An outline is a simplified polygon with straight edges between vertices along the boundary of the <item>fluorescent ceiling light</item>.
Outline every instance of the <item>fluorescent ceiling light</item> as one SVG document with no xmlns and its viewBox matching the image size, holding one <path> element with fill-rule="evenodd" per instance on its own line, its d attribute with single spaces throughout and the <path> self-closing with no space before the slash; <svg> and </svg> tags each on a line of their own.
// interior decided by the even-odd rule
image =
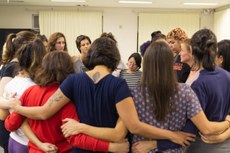
<svg viewBox="0 0 230 153">
<path fill-rule="evenodd" d="M 50 0 L 53 2 L 83 2 L 83 3 L 87 1 L 85 0 Z"/>
<path fill-rule="evenodd" d="M 185 5 L 189 5 L 202 6 L 214 6 L 219 4 L 217 3 L 182 3 Z"/>
<path fill-rule="evenodd" d="M 119 3 L 133 4 L 152 4 L 152 2 L 150 1 L 126 1 L 120 0 Z"/>
</svg>

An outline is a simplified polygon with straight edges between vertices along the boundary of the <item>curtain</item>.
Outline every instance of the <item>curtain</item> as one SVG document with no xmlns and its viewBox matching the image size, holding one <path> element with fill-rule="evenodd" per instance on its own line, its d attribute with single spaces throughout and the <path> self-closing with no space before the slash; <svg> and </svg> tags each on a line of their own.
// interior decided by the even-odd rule
<svg viewBox="0 0 230 153">
<path fill-rule="evenodd" d="M 219 41 L 223 39 L 230 39 L 230 27 L 229 29 L 230 23 L 230 9 L 226 9 L 228 10 L 224 10 L 217 12 L 214 13 L 214 31 L 217 37 L 218 42 Z"/>
<path fill-rule="evenodd" d="M 199 30 L 200 26 L 200 14 L 198 13 L 139 13 L 139 36 L 138 41 L 140 46 L 144 41 L 151 40 L 151 34 L 153 31 L 157 31 L 160 30 L 163 34 L 167 35 L 168 32 L 175 28 L 181 27 L 188 35 L 190 37 L 197 31 Z"/>
<path fill-rule="evenodd" d="M 53 11 L 39 11 L 39 21 L 40 33 L 46 35 L 48 39 L 50 35 L 55 32 L 60 32 L 64 34 L 65 36 L 69 54 L 72 55 L 79 54 L 79 52 L 76 47 L 75 40 L 77 36 L 82 34 L 85 35 L 89 36 L 91 40 L 92 41 L 100 36 L 102 32 L 102 12 L 92 12 L 70 11 L 55 11 L 51 10 Z"/>
</svg>

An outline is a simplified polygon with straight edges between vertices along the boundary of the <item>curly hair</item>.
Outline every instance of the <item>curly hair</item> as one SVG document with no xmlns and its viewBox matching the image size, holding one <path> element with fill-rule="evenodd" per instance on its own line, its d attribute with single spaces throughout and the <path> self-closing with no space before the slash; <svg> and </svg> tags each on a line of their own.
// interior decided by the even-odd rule
<svg viewBox="0 0 230 153">
<path fill-rule="evenodd" d="M 168 38 L 166 39 L 172 38 L 176 40 L 183 41 L 187 39 L 188 39 L 188 37 L 185 31 L 180 28 L 176 28 L 172 30 L 168 33 L 166 38 Z"/>
</svg>

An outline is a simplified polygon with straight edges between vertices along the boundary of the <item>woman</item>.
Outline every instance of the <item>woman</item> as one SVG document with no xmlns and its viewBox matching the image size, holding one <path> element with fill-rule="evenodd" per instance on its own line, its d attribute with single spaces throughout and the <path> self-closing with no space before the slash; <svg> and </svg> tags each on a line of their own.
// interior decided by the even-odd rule
<svg viewBox="0 0 230 153">
<path fill-rule="evenodd" d="M 230 72 L 230 40 L 223 40 L 219 42 L 218 43 L 218 49 L 216 61 L 217 65 L 221 67 L 229 72 Z"/>
<path fill-rule="evenodd" d="M 81 35 L 77 37 L 75 42 L 78 50 L 79 50 L 80 54 L 80 56 L 74 56 L 72 57 L 74 64 L 75 73 L 81 73 L 86 71 L 87 70 L 82 62 L 83 60 L 86 56 L 90 47 L 91 43 L 91 41 L 89 37 L 85 35 Z"/>
<path fill-rule="evenodd" d="M 168 139 L 178 144 L 185 145 L 192 135 L 179 133 L 161 129 L 155 127 L 139 121 L 131 95 L 125 80 L 111 75 L 112 71 L 116 68 L 120 60 L 120 54 L 114 41 L 106 37 L 101 37 L 93 42 L 87 56 L 83 62 L 84 65 L 90 70 L 84 73 L 71 75 L 63 82 L 59 88 L 48 100 L 46 104 L 41 107 L 26 107 L 20 106 L 16 102 L 13 108 L 16 112 L 32 119 L 47 119 L 53 115 L 71 100 L 76 104 L 76 108 L 81 122 L 99 127 L 107 127 L 114 128 L 119 116 L 131 133 L 139 134 L 147 137 L 163 139 Z M 75 148 L 74 152 L 87 152 L 76 148 Z M 101 135 L 103 135 L 105 131 L 101 131 Z"/>
<path fill-rule="evenodd" d="M 3 95 L 4 99 L 8 99 L 13 95 L 11 94 L 16 93 L 16 97 L 20 97 L 25 90 L 29 87 L 34 85 L 35 84 L 33 80 L 34 80 L 35 73 L 40 66 L 41 64 L 42 59 L 46 52 L 42 42 L 40 39 L 36 39 L 30 43 L 22 45 L 18 50 L 16 55 L 19 65 L 19 71 L 17 75 L 9 82 L 7 84 L 5 87 Z M 8 145 L 8 149 L 10 153 L 16 153 L 16 152 L 20 153 L 24 153 L 28 152 L 27 146 L 28 140 L 26 136 L 24 134 L 21 129 L 16 130 L 10 133 L 10 137 Z M 12 110 L 4 110 L 5 114 L 8 114 L 10 111 L 12 114 Z"/>
<path fill-rule="evenodd" d="M 179 54 L 181 58 L 181 62 L 186 63 L 191 67 L 193 66 L 193 61 L 192 52 L 191 43 L 191 39 L 188 39 L 184 40 L 181 44 L 181 50 Z"/>
<path fill-rule="evenodd" d="M 127 65 L 128 69 L 126 70 L 122 70 L 120 74 L 120 77 L 126 80 L 127 84 L 130 89 L 137 86 L 137 85 L 140 81 L 142 72 L 139 70 L 141 67 L 141 63 L 142 59 L 141 55 L 137 53 L 133 53 L 133 55 L 132 53 L 128 59 L 128 61 Z"/>
<path fill-rule="evenodd" d="M 167 34 L 167 42 L 168 42 L 171 49 L 174 55 L 174 70 L 176 71 L 178 82 L 182 83 L 186 82 L 187 79 L 190 72 L 190 68 L 187 63 L 182 63 L 180 57 L 179 53 L 181 52 L 181 44 L 184 40 L 188 39 L 188 37 L 184 30 L 183 30 L 180 28 L 176 28 L 172 30 Z"/>
<path fill-rule="evenodd" d="M 229 105 L 230 97 L 230 73 L 216 66 L 215 61 L 217 53 L 217 42 L 215 34 L 211 31 L 207 29 L 202 29 L 195 33 L 191 39 L 191 43 L 193 54 L 195 65 L 194 65 L 200 73 L 197 79 L 193 82 L 191 86 L 197 95 L 201 104 L 202 108 L 204 111 L 208 119 L 212 121 L 223 121 L 230 112 L 230 103 Z M 189 149 L 188 152 L 192 152 L 196 153 L 203 152 L 208 152 L 212 153 L 217 152 L 225 152 L 230 150 L 229 145 L 230 147 L 230 140 L 225 141 L 222 143 L 211 145 L 206 144 L 201 141 L 198 137 L 196 141 Z M 199 150 L 196 150 L 198 146 Z"/>
<path fill-rule="evenodd" d="M 197 69 L 195 65 L 194 66 L 194 62 L 192 53 L 191 40 L 189 39 L 187 39 L 181 43 L 181 52 L 179 54 L 181 58 L 181 62 L 184 63 L 188 64 L 191 69 L 190 70 L 189 76 L 188 77 L 185 83 L 191 86 L 192 82 L 198 78 L 200 71 L 197 71 Z"/>
<path fill-rule="evenodd" d="M 60 127 L 63 119 L 68 118 L 72 118 L 78 120 L 77 113 L 76 115 L 75 107 L 73 103 L 69 103 L 64 107 L 56 114 L 51 118 L 45 121 L 35 120 L 28 119 L 28 120 L 33 131 L 41 142 L 48 142 L 53 144 L 57 146 L 58 152 L 71 152 L 72 145 L 73 146 L 83 149 L 90 150 L 108 152 L 106 151 L 115 152 L 120 152 L 125 150 L 129 146 L 126 144 L 118 144 L 110 143 L 92 138 L 88 136 L 81 134 L 72 136 L 68 138 L 68 142 L 61 133 L 61 129 L 56 127 Z M 58 88 L 59 84 L 65 79 L 67 75 L 74 72 L 70 56 L 65 52 L 60 51 L 56 51 L 47 54 L 43 59 L 42 66 L 39 70 L 35 77 L 35 81 L 37 85 L 31 87 L 26 90 L 20 98 L 24 106 L 39 106 L 43 105 L 46 101 Z M 24 117 L 14 113 L 7 117 L 5 124 L 6 128 L 12 131 L 16 130 L 20 126 L 24 119 Z M 42 152 L 40 148 L 31 142 L 29 142 L 29 152 L 34 153 Z"/>
<path fill-rule="evenodd" d="M 151 33 L 151 42 L 155 42 L 161 40 L 166 40 L 166 36 L 165 35 L 160 32 L 162 31 L 155 31 Z"/>
<path fill-rule="evenodd" d="M 2 67 L 0 77 L 0 98 L 1 96 L 2 98 L 4 89 L 7 83 L 11 81 L 17 73 L 18 61 L 16 57 L 17 50 L 24 44 L 26 44 L 32 41 L 36 37 L 34 33 L 27 31 L 21 31 L 16 34 L 12 33 L 8 35 L 5 43 L 6 47 L 5 50 L 6 48 L 5 54 L 2 59 Z M 0 137 L 1 141 L 0 142 L 0 146 L 4 148 L 5 152 L 8 152 L 8 148 L 9 132 L 5 129 L 4 124 L 4 120 L 8 114 L 9 113 L 5 113 L 5 111 L 0 110 Z M 6 105 L 10 103 L 0 102 L 0 108 L 8 109 L 10 108 Z"/>
<path fill-rule="evenodd" d="M 112 75 L 117 76 L 115 77 L 120 77 L 120 72 L 125 69 L 126 69 L 126 67 L 123 61 L 121 59 L 120 61 L 116 68 L 112 73 Z M 109 38 L 114 41 L 114 42 L 117 46 L 117 41 L 112 33 L 110 32 L 106 33 L 108 32 L 103 32 L 100 37 L 104 37 Z"/>
<path fill-rule="evenodd" d="M 143 74 L 141 84 L 136 88 L 132 92 L 138 113 L 141 120 L 157 127 L 174 131 L 181 131 L 186 124 L 186 122 L 189 118 L 195 124 L 202 133 L 206 133 L 206 132 L 215 134 L 224 131 L 223 127 L 227 129 L 229 125 L 228 121 L 220 123 L 209 122 L 203 112 L 199 103 L 197 96 L 189 86 L 185 84 L 178 84 L 175 76 L 173 70 L 173 54 L 170 49 L 168 45 L 164 42 L 159 41 L 152 44 L 148 49 L 145 54 L 143 62 Z M 152 139 L 145 138 L 140 136 L 134 135 L 133 139 L 134 143 L 145 140 L 146 141 Z M 183 152 L 186 148 L 179 148 L 175 149 L 167 148 L 166 152 Z M 133 150 L 135 153 L 135 146 L 139 144 L 134 144 L 134 148 Z M 150 147 L 148 151 L 153 150 Z"/>
<path fill-rule="evenodd" d="M 59 51 L 64 51 L 68 52 L 66 41 L 66 39 L 64 35 L 65 34 L 63 34 L 59 32 L 54 32 L 56 33 L 51 34 L 48 40 L 47 48 L 47 52 L 50 52 L 58 50 Z"/>
<path fill-rule="evenodd" d="M 230 72 L 230 62 L 229 64 L 230 56 L 230 40 L 223 40 L 219 42 L 218 43 L 218 50 L 216 60 L 216 64 L 229 72 Z M 202 135 L 202 140 L 207 143 L 219 143 L 223 142 L 228 139 L 230 138 L 230 128 L 223 133 L 219 135 Z"/>
</svg>

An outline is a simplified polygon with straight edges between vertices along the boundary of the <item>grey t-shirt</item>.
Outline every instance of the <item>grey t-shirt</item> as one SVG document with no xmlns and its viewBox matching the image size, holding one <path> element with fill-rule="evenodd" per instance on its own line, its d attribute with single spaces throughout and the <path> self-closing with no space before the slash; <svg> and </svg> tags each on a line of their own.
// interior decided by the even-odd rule
<svg viewBox="0 0 230 153">
<path fill-rule="evenodd" d="M 76 62 L 75 60 L 74 67 L 75 73 L 80 73 L 84 72 L 88 70 L 84 65 L 80 59 L 79 58 Z"/>
</svg>

